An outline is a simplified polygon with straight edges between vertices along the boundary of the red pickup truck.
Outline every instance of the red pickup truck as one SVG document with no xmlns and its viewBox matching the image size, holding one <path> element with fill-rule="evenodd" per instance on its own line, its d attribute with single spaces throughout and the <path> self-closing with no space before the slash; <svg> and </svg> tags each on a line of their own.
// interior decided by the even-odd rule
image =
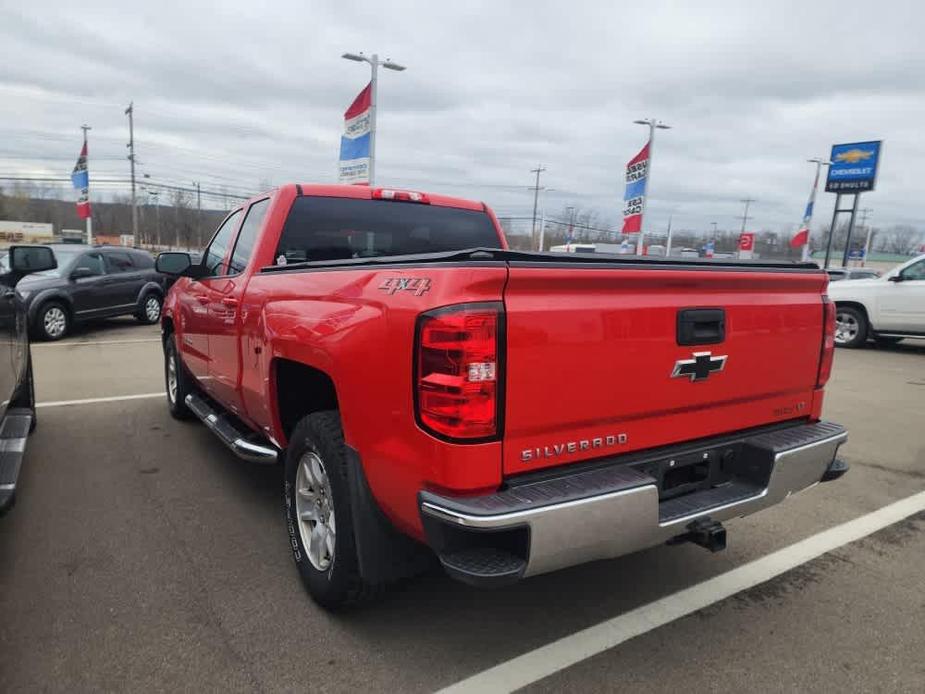
<svg viewBox="0 0 925 694">
<path fill-rule="evenodd" d="M 726 546 L 723 521 L 768 507 L 817 482 L 839 477 L 848 468 L 835 455 L 847 432 L 820 417 L 833 357 L 834 308 L 825 295 L 827 275 L 813 264 L 511 252 L 491 210 L 481 203 L 422 193 L 352 186 L 290 184 L 251 200 L 227 216 L 196 265 L 186 253 L 161 253 L 157 269 L 179 277 L 164 304 L 162 323 L 169 410 L 176 418 L 198 417 L 242 459 L 284 465 L 288 539 L 301 577 L 315 600 L 329 608 L 359 600 L 400 576 L 413 574 L 436 556 L 449 575 L 474 585 L 496 585 L 591 560 L 610 558 L 665 542 L 692 541 L 715 551 Z"/>
</svg>

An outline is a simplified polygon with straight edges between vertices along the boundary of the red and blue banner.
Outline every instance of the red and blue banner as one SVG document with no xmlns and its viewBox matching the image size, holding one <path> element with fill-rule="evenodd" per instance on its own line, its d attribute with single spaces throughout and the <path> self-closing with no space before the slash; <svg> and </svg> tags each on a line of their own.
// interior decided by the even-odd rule
<svg viewBox="0 0 925 694">
<path fill-rule="evenodd" d="M 623 224 L 622 233 L 640 233 L 642 226 L 642 216 L 645 199 L 650 157 L 650 146 L 647 142 L 640 152 L 628 162 L 625 176 L 626 184 L 624 198 Z"/>
<path fill-rule="evenodd" d="M 369 176 L 371 127 L 371 83 L 362 90 L 344 114 L 344 133 L 341 139 L 339 162 L 338 180 L 342 183 L 361 184 L 369 184 Z"/>
<path fill-rule="evenodd" d="M 790 246 L 794 248 L 808 246 L 810 238 L 810 227 L 819 180 L 819 167 L 817 167 L 816 175 L 809 199 L 805 209 L 803 219 L 800 228 L 790 241 Z"/>
<path fill-rule="evenodd" d="M 85 139 L 79 156 L 71 175 L 72 183 L 73 187 L 79 191 L 78 199 L 76 204 L 78 216 L 82 219 L 88 219 L 91 215 L 91 209 L 89 199 L 89 177 L 87 160 L 88 152 L 86 139 Z"/>
</svg>

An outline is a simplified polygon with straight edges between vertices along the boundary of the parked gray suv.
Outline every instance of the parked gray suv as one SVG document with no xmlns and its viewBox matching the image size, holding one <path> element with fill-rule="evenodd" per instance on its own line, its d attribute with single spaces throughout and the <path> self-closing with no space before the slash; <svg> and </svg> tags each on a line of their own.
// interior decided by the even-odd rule
<svg viewBox="0 0 925 694">
<path fill-rule="evenodd" d="M 141 322 L 151 324 L 158 322 L 165 293 L 165 276 L 155 271 L 153 256 L 142 250 L 115 246 L 91 246 L 75 244 L 50 244 L 57 261 L 57 268 L 25 277 L 15 289 L 26 306 L 29 326 L 35 339 L 59 340 L 70 332 L 75 323 L 91 319 L 123 315 L 134 315 Z"/>
</svg>

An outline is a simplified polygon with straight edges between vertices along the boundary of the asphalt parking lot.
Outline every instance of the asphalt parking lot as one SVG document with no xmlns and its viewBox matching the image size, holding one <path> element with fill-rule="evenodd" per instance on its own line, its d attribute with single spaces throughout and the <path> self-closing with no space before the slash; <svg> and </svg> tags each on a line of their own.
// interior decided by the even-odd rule
<svg viewBox="0 0 925 694">
<path fill-rule="evenodd" d="M 163 398 L 162 361 L 157 329 L 118 319 L 86 330 L 63 342 L 33 346 L 40 425 L 28 444 L 17 505 L 0 523 L 0 691 L 43 690 L 430 691 L 449 686 L 587 628 L 645 606 L 925 490 L 925 342 L 910 342 L 890 349 L 838 350 L 824 414 L 850 428 L 842 456 L 853 468 L 844 479 L 812 489 L 758 515 L 728 523 L 729 549 L 714 556 L 695 546 L 659 547 L 616 560 L 578 567 L 491 592 L 472 590 L 435 572 L 395 587 L 381 603 L 334 616 L 316 607 L 303 592 L 290 558 L 282 515 L 281 470 L 238 462 L 202 425 L 171 420 Z M 766 581 L 596 653 L 529 685 L 534 691 L 743 691 L 844 690 L 921 692 L 925 678 L 925 513 L 919 512 Z"/>
</svg>

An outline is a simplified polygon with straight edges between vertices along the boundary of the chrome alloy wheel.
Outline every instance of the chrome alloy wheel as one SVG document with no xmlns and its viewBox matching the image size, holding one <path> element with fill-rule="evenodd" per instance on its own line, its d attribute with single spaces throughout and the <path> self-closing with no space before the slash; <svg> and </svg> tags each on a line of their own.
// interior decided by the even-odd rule
<svg viewBox="0 0 925 694">
<path fill-rule="evenodd" d="M 171 352 L 168 357 L 167 364 L 167 384 L 168 396 L 172 405 L 176 405 L 178 387 L 177 368 L 176 355 Z"/>
<path fill-rule="evenodd" d="M 46 335 L 52 338 L 58 338 L 62 336 L 66 329 L 66 316 L 63 310 L 57 306 L 53 306 L 45 312 L 43 319 L 43 325 Z"/>
<path fill-rule="evenodd" d="M 147 298 L 144 305 L 145 316 L 150 323 L 154 323 L 159 320 L 161 312 L 161 305 L 159 299 L 153 295 Z"/>
<path fill-rule="evenodd" d="M 835 340 L 836 344 L 842 345 L 850 342 L 856 338 L 860 329 L 857 319 L 851 314 L 840 312 L 836 312 L 836 321 Z"/>
<path fill-rule="evenodd" d="M 334 559 L 336 530 L 333 500 L 329 479 L 321 458 L 313 451 L 308 451 L 301 458 L 298 465 L 296 477 L 296 510 L 299 521 L 299 532 L 310 561 L 314 568 L 320 571 L 327 571 Z"/>
</svg>

